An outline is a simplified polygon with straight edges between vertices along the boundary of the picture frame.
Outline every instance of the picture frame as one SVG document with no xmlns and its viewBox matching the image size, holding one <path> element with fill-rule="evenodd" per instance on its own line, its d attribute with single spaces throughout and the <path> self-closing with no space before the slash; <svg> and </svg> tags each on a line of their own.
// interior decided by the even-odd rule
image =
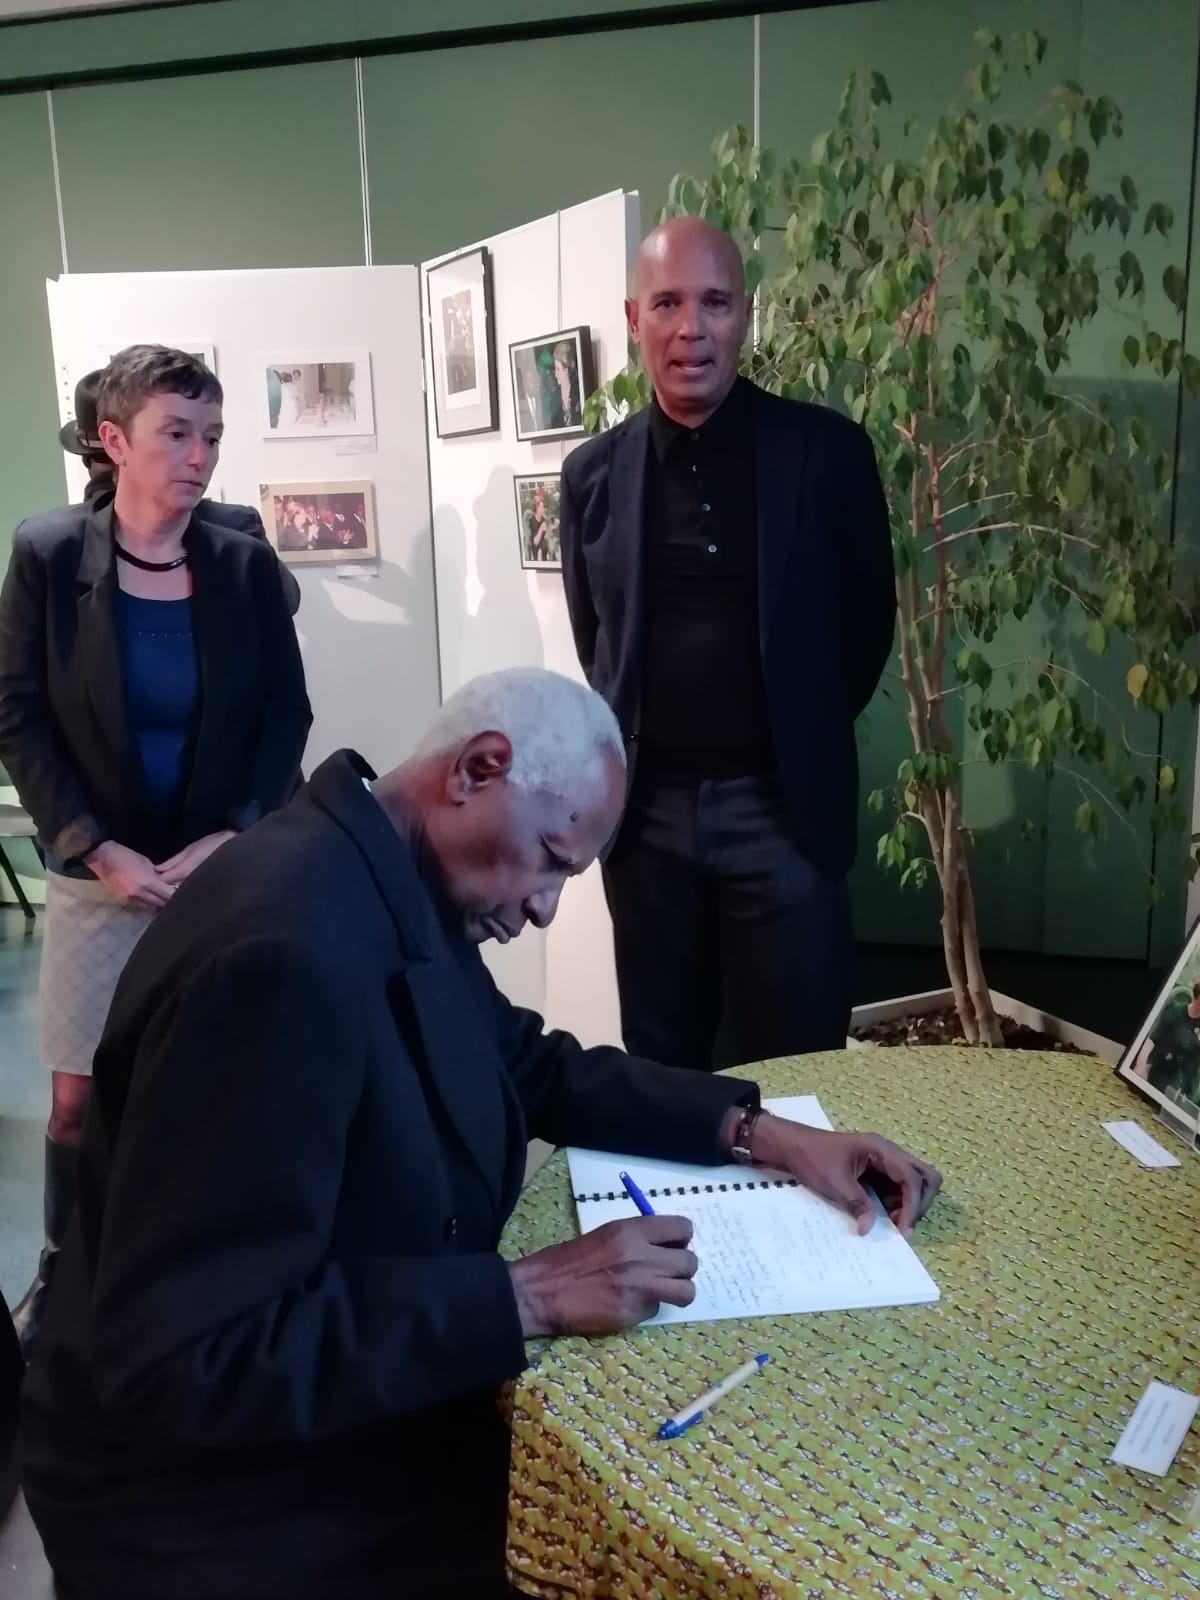
<svg viewBox="0 0 1200 1600">
<path fill-rule="evenodd" d="M 370 352 L 364 349 L 333 348 L 316 351 L 282 350 L 260 352 L 255 359 L 261 424 L 264 440 L 340 438 L 375 435 Z"/>
<path fill-rule="evenodd" d="M 482 246 L 441 262 L 425 272 L 430 364 L 437 437 L 445 439 L 494 431 L 499 427 L 492 268 L 491 253 Z"/>
<path fill-rule="evenodd" d="M 1133 1040 L 1117 1064 L 1117 1073 L 1163 1110 L 1173 1126 L 1188 1128 L 1193 1136 L 1200 1135 L 1200 1119 L 1196 1109 L 1200 1101 L 1200 919 L 1189 932 L 1180 955 Z"/>
<path fill-rule="evenodd" d="M 260 483 L 260 507 L 265 531 L 281 562 L 287 565 L 316 566 L 378 561 L 379 555 L 374 483 L 367 480 L 338 480 Z"/>
<path fill-rule="evenodd" d="M 559 518 L 561 487 L 561 472 L 514 475 L 514 482 L 520 561 L 522 568 L 529 570 L 558 572 L 562 570 Z"/>
<path fill-rule="evenodd" d="M 93 351 L 89 364 L 83 368 L 84 373 L 103 368 L 123 349 L 134 343 L 155 343 L 162 344 L 171 349 L 179 350 L 202 362 L 212 374 L 217 375 L 216 348 L 214 344 L 204 341 L 160 339 L 139 339 Z"/>
<path fill-rule="evenodd" d="M 583 405 L 596 386 L 594 354 L 589 327 L 581 325 L 510 344 L 509 355 L 517 439 L 530 441 L 561 440 L 583 435 Z"/>
</svg>

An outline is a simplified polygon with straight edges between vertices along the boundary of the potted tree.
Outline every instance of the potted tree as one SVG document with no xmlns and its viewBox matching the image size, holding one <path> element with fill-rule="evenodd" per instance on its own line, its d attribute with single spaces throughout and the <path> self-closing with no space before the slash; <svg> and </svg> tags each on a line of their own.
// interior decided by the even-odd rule
<svg viewBox="0 0 1200 1600">
<path fill-rule="evenodd" d="M 936 884 L 947 975 L 964 1037 L 971 1044 L 1000 1044 L 1001 1030 L 982 958 L 960 784 L 966 762 L 1022 763 L 1038 772 L 1072 771 L 1082 784 L 1075 826 L 1096 836 L 1137 806 L 1151 807 L 1155 831 L 1187 828 L 1174 769 L 1153 750 L 1142 755 L 1124 728 L 1124 711 L 1161 714 L 1198 696 L 1189 649 L 1200 615 L 1200 586 L 1183 583 L 1163 518 L 1173 467 L 1145 415 L 1072 385 L 1071 354 L 1103 310 L 1115 305 L 1125 324 L 1120 360 L 1158 387 L 1200 384 L 1200 361 L 1144 322 L 1145 275 L 1133 240 L 1152 231 L 1169 236 L 1174 218 L 1163 203 L 1143 205 L 1132 177 L 1100 183 L 1094 155 L 1123 131 L 1119 107 L 1071 82 L 1058 85 L 1040 116 L 1010 121 L 998 110 L 1007 73 L 1039 65 L 1047 43 L 1037 32 L 1002 40 L 984 31 L 964 102 L 944 113 L 918 144 L 915 121 L 891 127 L 889 84 L 880 72 L 849 78 L 834 125 L 816 141 L 810 160 L 781 159 L 736 128 L 716 140 L 710 175 L 674 179 L 663 215 L 700 214 L 724 226 L 741 244 L 758 307 L 744 370 L 763 386 L 791 397 L 841 404 L 871 432 L 890 497 L 899 613 L 898 668 L 911 747 L 891 783 L 869 797 L 885 820 L 877 857 L 906 884 Z M 650 398 L 635 352 L 630 367 L 589 402 L 591 426 Z M 1086 664 L 1119 654 L 1125 665 L 1125 707 L 1111 707 Z M 1039 648 L 1010 653 L 996 644 L 1034 614 L 1044 621 Z M 1164 294 L 1182 312 L 1187 285 L 1180 267 L 1162 273 Z M 947 709 L 961 696 L 970 708 L 956 729 Z"/>
</svg>

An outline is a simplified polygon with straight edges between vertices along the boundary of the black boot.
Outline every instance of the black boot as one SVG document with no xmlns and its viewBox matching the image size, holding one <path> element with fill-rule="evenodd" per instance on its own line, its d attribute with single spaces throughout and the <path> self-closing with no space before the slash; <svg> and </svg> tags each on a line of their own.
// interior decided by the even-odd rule
<svg viewBox="0 0 1200 1600">
<path fill-rule="evenodd" d="M 76 1202 L 78 1147 L 57 1142 L 47 1136 L 45 1146 L 44 1205 L 45 1240 L 34 1281 L 12 1314 L 23 1359 L 28 1362 L 49 1294 L 60 1247 Z"/>
</svg>

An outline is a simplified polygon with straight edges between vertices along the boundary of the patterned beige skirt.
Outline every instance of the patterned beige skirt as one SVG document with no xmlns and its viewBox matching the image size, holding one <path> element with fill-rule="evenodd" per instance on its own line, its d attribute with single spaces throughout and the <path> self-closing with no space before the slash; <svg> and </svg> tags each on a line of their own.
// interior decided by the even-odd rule
<svg viewBox="0 0 1200 1600">
<path fill-rule="evenodd" d="M 120 905 L 97 879 L 76 879 L 49 871 L 46 876 L 46 905 L 38 993 L 40 1055 L 45 1069 L 90 1077 L 92 1059 L 101 1036 L 116 985 L 136 943 L 155 916 L 153 912 Z"/>
</svg>

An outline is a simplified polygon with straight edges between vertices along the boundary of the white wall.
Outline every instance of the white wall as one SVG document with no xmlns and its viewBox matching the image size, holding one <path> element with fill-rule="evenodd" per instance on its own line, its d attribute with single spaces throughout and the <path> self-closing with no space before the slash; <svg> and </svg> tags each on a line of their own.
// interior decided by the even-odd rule
<svg viewBox="0 0 1200 1600">
<path fill-rule="evenodd" d="M 616 192 L 449 253 L 486 244 L 492 254 L 500 424 L 498 432 L 447 440 L 437 439 L 432 393 L 428 396 L 429 447 L 442 685 L 446 695 L 477 674 L 513 665 L 537 665 L 580 677 L 559 574 L 525 571 L 520 566 L 513 474 L 556 471 L 575 442 L 538 444 L 516 440 L 508 344 L 578 325 L 590 326 L 599 381 L 607 381 L 625 365 L 626 339 L 623 305 L 628 268 L 639 237 L 639 197 Z M 566 888 L 556 921 L 544 935 L 531 928 L 506 948 L 488 949 L 488 961 L 507 995 L 542 1012 L 551 1025 L 568 1027 L 586 1043 L 619 1043 L 619 1022 L 609 923 L 599 871 L 595 868 Z"/>
<path fill-rule="evenodd" d="M 135 341 L 214 346 L 217 373 L 225 390 L 225 437 L 214 483 L 228 501 L 258 506 L 260 482 L 370 479 L 374 484 L 381 558 L 369 577 L 338 578 L 327 568 L 292 567 L 303 590 L 297 625 L 315 718 L 305 759 L 306 770 L 340 746 L 353 746 L 380 771 L 406 756 L 438 703 L 437 652 L 421 362 L 418 275 L 415 266 L 277 271 L 69 275 L 47 285 L 61 416 L 72 415 L 74 382 L 110 352 Z M 260 352 L 370 350 L 376 436 L 372 439 L 263 440 Z M 83 471 L 73 462 L 67 466 L 68 497 L 77 501 L 82 495 Z"/>
</svg>

